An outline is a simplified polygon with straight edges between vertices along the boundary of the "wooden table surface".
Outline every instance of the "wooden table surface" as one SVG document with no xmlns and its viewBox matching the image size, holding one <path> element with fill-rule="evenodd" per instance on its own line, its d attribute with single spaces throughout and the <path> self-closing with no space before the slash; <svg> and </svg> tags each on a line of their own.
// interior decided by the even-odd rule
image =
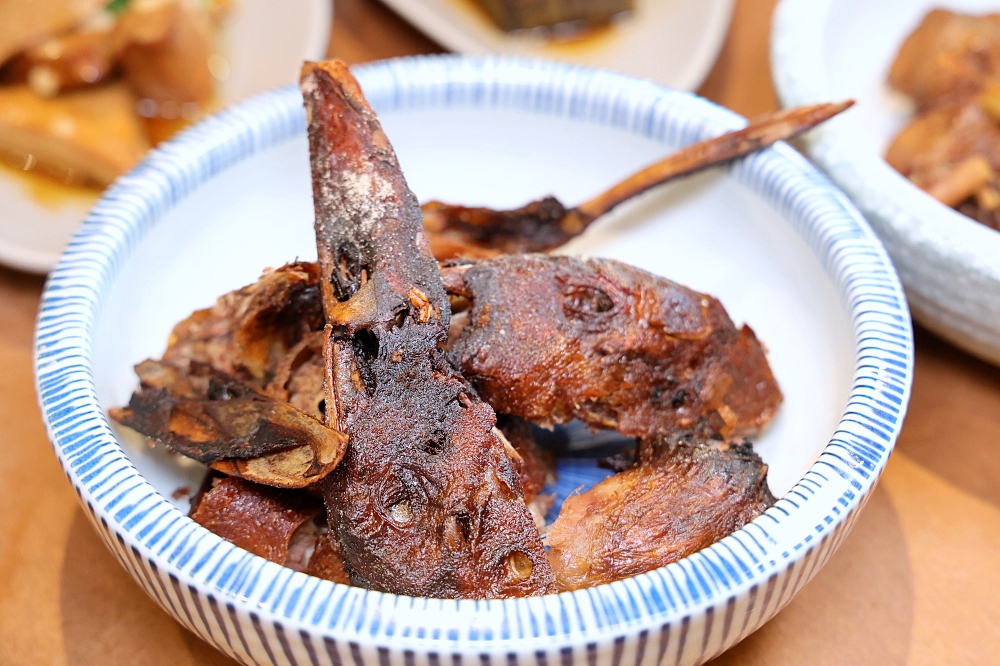
<svg viewBox="0 0 1000 666">
<path fill-rule="evenodd" d="M 916 378 L 906 424 L 883 478 L 850 536 L 817 577 L 771 622 L 716 661 L 720 664 L 874 664 L 988 664 L 1000 659 L 1000 371 L 953 349 L 924 331 L 916 331 Z M 86 666 L 149 665 L 179 666 L 233 663 L 177 624 L 148 598 L 111 556 L 88 524 L 51 451 L 36 406 L 31 373 L 31 335 L 43 279 L 0 269 L 0 508 L 0 665 Z M 777 108 L 766 55 L 772 0 L 739 0 L 725 47 L 701 94 L 750 116 Z M 352 62 L 441 50 L 374 0 L 337 0 L 330 54 Z"/>
</svg>

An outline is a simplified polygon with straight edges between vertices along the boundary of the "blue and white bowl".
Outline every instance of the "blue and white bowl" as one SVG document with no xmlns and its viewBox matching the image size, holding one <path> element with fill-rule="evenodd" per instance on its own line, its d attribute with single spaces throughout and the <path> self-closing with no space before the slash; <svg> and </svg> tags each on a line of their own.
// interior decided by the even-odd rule
<svg viewBox="0 0 1000 666">
<path fill-rule="evenodd" d="M 906 301 L 887 255 L 862 217 L 838 190 L 791 148 L 781 144 L 730 167 L 670 185 L 628 204 L 565 249 L 622 259 L 719 296 L 736 321 L 747 321 L 770 350 L 770 362 L 787 398 L 779 416 L 755 445 L 770 467 L 769 482 L 780 501 L 750 525 L 697 554 L 646 575 L 574 593 L 504 601 L 454 601 L 401 597 L 333 584 L 280 567 L 229 544 L 187 518 L 188 500 L 172 496 L 178 487 L 196 488 L 204 469 L 112 427 L 105 416 L 109 407 L 125 403 L 137 383 L 131 365 L 162 353 L 171 325 L 224 292 L 253 281 L 264 267 L 315 256 L 308 154 L 300 93 L 291 87 L 256 98 L 208 120 L 166 145 L 109 190 L 70 245 L 45 289 L 37 326 L 35 358 L 38 396 L 54 449 L 96 528 L 120 562 L 165 610 L 204 639 L 243 663 L 352 666 L 534 666 L 696 664 L 711 658 L 752 632 L 785 605 L 829 559 L 859 514 L 894 445 L 907 404 L 912 376 L 912 341 Z M 679 146 L 743 125 L 743 118 L 693 96 L 617 75 L 541 62 L 492 58 L 431 57 L 384 62 L 355 70 L 419 198 L 509 207 L 548 193 L 575 203 Z M 601 477 L 584 451 L 575 450 L 559 463 L 562 481 L 552 490 L 562 496 Z"/>
</svg>

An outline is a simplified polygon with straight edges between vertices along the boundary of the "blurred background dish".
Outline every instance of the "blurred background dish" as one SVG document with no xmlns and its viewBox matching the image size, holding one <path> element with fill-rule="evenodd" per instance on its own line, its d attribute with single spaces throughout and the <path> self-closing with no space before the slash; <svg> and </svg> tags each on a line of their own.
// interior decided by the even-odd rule
<svg viewBox="0 0 1000 666">
<path fill-rule="evenodd" d="M 901 130 L 911 122 L 917 109 L 913 99 L 889 87 L 889 73 L 902 45 L 931 10 L 941 8 L 972 15 L 1000 11 L 997 0 L 783 0 L 776 11 L 772 35 L 772 64 L 775 83 L 783 105 L 794 106 L 831 98 L 852 97 L 858 100 L 857 107 L 806 136 L 804 145 L 809 154 L 845 191 L 864 212 L 891 255 L 904 284 L 915 318 L 929 329 L 970 352 L 993 363 L 1000 363 L 1000 233 L 941 203 L 898 172 L 883 157 Z M 982 47 L 985 72 L 990 48 Z"/>
<path fill-rule="evenodd" d="M 527 3 L 514 0 L 382 0 L 385 4 L 447 49 L 466 54 L 500 54 L 548 58 L 570 63 L 608 69 L 646 79 L 679 90 L 694 91 L 706 78 L 723 44 L 733 11 L 734 0 L 592 0 L 572 3 L 555 0 L 539 3 Z M 505 31 L 488 9 L 504 5 L 530 5 L 592 7 L 593 24 L 577 16 L 563 15 L 571 19 L 549 28 L 544 26 L 529 30 Z M 559 15 L 554 10 L 545 16 Z"/>
<path fill-rule="evenodd" d="M 0 9 L 0 150 L 0 263 L 31 272 L 49 272 L 103 187 L 138 162 L 150 147 L 204 114 L 295 79 L 302 60 L 324 57 L 333 13 L 331 0 L 293 0 L 277 3 L 261 0 L 46 0 L 42 2 L 13 2 Z"/>
</svg>

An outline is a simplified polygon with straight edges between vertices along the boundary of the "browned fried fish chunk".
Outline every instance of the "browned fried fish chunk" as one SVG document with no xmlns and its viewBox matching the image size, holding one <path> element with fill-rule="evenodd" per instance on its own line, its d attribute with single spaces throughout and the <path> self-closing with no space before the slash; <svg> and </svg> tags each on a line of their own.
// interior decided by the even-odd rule
<svg viewBox="0 0 1000 666">
<path fill-rule="evenodd" d="M 661 441 L 655 445 L 656 452 L 640 450 L 641 464 L 609 477 L 586 492 L 569 497 L 564 503 L 557 519 L 548 529 L 549 559 L 553 566 L 560 591 L 574 590 L 623 579 L 669 564 L 712 544 L 744 526 L 775 502 L 765 480 L 767 468 L 747 444 L 733 445 L 724 450 L 706 445 L 693 445 L 685 442 L 669 443 Z"/>
<path fill-rule="evenodd" d="M 191 513 L 192 519 L 219 536 L 244 549 L 279 564 L 285 564 L 293 534 L 322 509 L 320 503 L 305 493 L 270 488 L 236 478 L 218 477 L 211 482 L 211 486 L 198 500 Z"/>
<path fill-rule="evenodd" d="M 492 598 L 531 595 L 554 590 L 554 578 L 503 443 L 494 433 L 495 415 L 449 363 L 441 348 L 447 337 L 450 309 L 436 264 L 422 231 L 420 209 L 401 172 L 392 147 L 347 67 L 338 61 L 305 65 L 301 81 L 308 118 L 321 289 L 329 336 L 325 351 L 327 379 L 326 421 L 345 429 L 351 441 L 343 462 L 324 484 L 324 497 L 334 533 L 354 584 L 393 593 L 444 598 Z"/>
<path fill-rule="evenodd" d="M 136 366 L 141 388 L 133 394 L 128 407 L 109 410 L 112 418 L 177 452 L 225 472 L 277 487 L 300 488 L 320 480 L 334 468 L 343 456 L 347 441 L 345 436 L 324 426 L 288 403 L 273 399 L 259 390 L 198 362 L 191 362 L 187 370 L 163 362 L 145 361 Z"/>
<path fill-rule="evenodd" d="M 732 437 L 753 434 L 772 419 L 782 398 L 761 346 L 748 326 L 736 329 L 718 300 L 617 261 L 534 254 L 505 256 L 443 269 L 447 290 L 472 302 L 463 322 L 457 319 L 450 343 L 450 357 L 494 409 L 543 424 L 564 423 L 576 417 L 592 428 L 612 428 L 627 436 L 644 437 L 700 426 L 704 437 Z"/>
<path fill-rule="evenodd" d="M 319 532 L 314 520 L 321 512 L 322 506 L 317 500 L 300 491 L 274 489 L 232 477 L 219 477 L 212 480 L 210 488 L 198 498 L 190 513 L 193 520 L 235 545 L 276 563 L 322 578 L 345 584 L 349 582 L 334 541 L 329 540 L 329 532 Z"/>
</svg>

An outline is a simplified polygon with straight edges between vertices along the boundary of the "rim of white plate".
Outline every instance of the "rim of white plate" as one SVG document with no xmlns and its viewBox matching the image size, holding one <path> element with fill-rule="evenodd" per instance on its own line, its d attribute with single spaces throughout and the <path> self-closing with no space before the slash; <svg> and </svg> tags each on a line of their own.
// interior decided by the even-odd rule
<svg viewBox="0 0 1000 666">
<path fill-rule="evenodd" d="M 486 19 L 491 31 L 485 35 L 481 33 L 478 25 L 472 24 L 459 8 L 447 6 L 441 7 L 422 0 L 382 0 L 411 23 L 450 50 L 469 55 L 485 55 L 496 53 L 532 57 L 530 53 L 514 53 L 526 46 L 522 41 L 501 31 Z M 709 16 L 706 28 L 698 41 L 697 47 L 688 53 L 689 58 L 684 67 L 669 77 L 669 84 L 679 90 L 692 91 L 698 88 L 708 76 L 721 50 L 730 26 L 735 0 L 688 0 L 701 4 Z M 618 69 L 607 63 L 600 63 L 603 68 Z M 573 57 L 567 57 L 564 61 L 572 63 Z M 641 74 L 633 71 L 632 76 Z"/>
<path fill-rule="evenodd" d="M 129 548 L 178 580 L 245 610 L 301 631 L 331 634 L 367 643 L 380 639 L 415 648 L 499 645 L 520 648 L 653 626 L 691 614 L 748 589 L 804 557 L 859 506 L 876 481 L 895 442 L 909 396 L 912 373 L 912 335 L 905 297 L 886 253 L 860 214 L 823 175 L 787 145 L 778 145 L 729 167 L 729 174 L 773 204 L 813 248 L 835 283 L 855 328 L 856 368 L 847 409 L 829 445 L 799 482 L 764 515 L 718 543 L 676 563 L 636 577 L 582 591 L 522 599 L 484 601 L 417 599 L 344 586 L 297 573 L 241 550 L 193 522 L 156 492 L 131 464 L 113 435 L 96 395 L 91 366 L 92 341 L 103 298 L 134 247 L 163 214 L 192 191 L 237 162 L 305 132 L 300 92 L 291 86 L 253 98 L 195 126 L 157 150 L 109 190 L 80 229 L 48 281 L 40 306 L 35 339 L 36 386 L 43 417 L 57 456 L 93 519 Z M 494 105 L 609 124 L 672 143 L 688 143 L 746 124 L 743 118 L 702 99 L 619 75 L 547 62 L 493 57 L 433 56 L 386 61 L 354 70 L 376 111 L 432 105 Z"/>
<path fill-rule="evenodd" d="M 35 274 L 45 274 L 51 271 L 58 261 L 62 252 L 48 248 L 31 247 L 19 242 L 0 237 L 0 265 Z M 307 0 L 304 13 L 308 19 L 301 52 L 305 58 L 321 58 L 327 53 L 331 27 L 333 19 L 333 0 Z"/>
</svg>

